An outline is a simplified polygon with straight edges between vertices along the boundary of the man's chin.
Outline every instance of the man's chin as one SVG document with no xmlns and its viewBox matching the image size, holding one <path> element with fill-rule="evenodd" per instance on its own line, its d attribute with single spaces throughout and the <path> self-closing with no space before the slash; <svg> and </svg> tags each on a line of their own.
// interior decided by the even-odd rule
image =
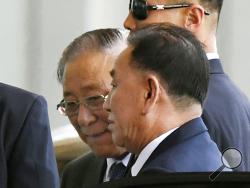
<svg viewBox="0 0 250 188">
<path fill-rule="evenodd" d="M 112 144 L 113 145 L 105 146 L 97 147 L 93 148 L 93 147 L 91 148 L 94 153 L 98 156 L 106 158 L 121 158 L 119 157 L 123 155 L 123 154 L 127 152 L 124 148 L 116 147 L 116 146 Z"/>
<path fill-rule="evenodd" d="M 108 131 L 104 131 L 104 132 L 96 134 L 89 135 L 85 135 L 84 137 L 87 144 L 90 145 L 97 146 L 101 146 L 112 143 L 112 137 L 110 132 Z"/>
</svg>

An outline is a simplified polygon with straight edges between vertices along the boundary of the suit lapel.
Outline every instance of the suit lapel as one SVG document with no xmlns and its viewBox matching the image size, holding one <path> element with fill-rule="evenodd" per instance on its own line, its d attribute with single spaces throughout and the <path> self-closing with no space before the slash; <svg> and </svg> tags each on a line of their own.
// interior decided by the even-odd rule
<svg viewBox="0 0 250 188">
<path fill-rule="evenodd" d="M 196 118 L 186 123 L 177 129 L 159 144 L 158 146 L 153 152 L 145 163 L 140 171 L 144 168 L 153 160 L 162 153 L 174 146 L 197 135 L 207 131 L 207 129 L 201 118 Z"/>
<path fill-rule="evenodd" d="M 101 159 L 101 161 L 100 166 L 99 164 L 97 170 L 96 168 L 98 180 L 99 183 L 102 183 L 106 172 L 107 164 L 106 159 Z"/>
<path fill-rule="evenodd" d="M 221 63 L 219 59 L 213 59 L 209 60 L 210 75 L 211 74 L 224 74 L 223 68 Z"/>
</svg>

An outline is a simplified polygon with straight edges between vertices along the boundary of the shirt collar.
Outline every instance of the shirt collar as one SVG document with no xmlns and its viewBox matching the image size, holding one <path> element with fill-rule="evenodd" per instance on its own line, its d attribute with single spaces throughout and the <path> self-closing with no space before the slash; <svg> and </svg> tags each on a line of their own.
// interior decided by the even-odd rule
<svg viewBox="0 0 250 188">
<path fill-rule="evenodd" d="M 106 171 L 104 178 L 103 182 L 104 180 L 104 182 L 109 181 L 109 173 L 108 173 L 110 168 L 112 165 L 113 164 L 116 162 L 119 162 L 117 163 L 122 162 L 123 164 L 123 165 L 127 167 L 130 157 L 131 153 L 129 153 L 121 160 L 117 160 L 113 158 L 107 158 L 106 160 L 107 164 Z"/>
<path fill-rule="evenodd" d="M 219 59 L 219 54 L 217 53 L 208 53 L 207 54 L 206 53 L 208 60 L 215 59 Z"/>
<path fill-rule="evenodd" d="M 132 166 L 131 171 L 132 176 L 136 176 L 139 172 L 145 163 L 152 153 L 162 141 L 166 138 L 173 132 L 179 127 L 172 129 L 156 138 L 148 144 L 144 148 L 140 153 L 134 165 Z"/>
<path fill-rule="evenodd" d="M 109 166 L 110 168 L 112 164 L 116 162 L 121 162 L 125 165 L 123 166 L 127 166 L 127 165 L 129 161 L 131 153 L 130 155 L 130 153 L 128 154 L 121 160 L 117 160 L 113 158 L 108 158 L 106 159 L 107 163 L 107 169 Z"/>
</svg>

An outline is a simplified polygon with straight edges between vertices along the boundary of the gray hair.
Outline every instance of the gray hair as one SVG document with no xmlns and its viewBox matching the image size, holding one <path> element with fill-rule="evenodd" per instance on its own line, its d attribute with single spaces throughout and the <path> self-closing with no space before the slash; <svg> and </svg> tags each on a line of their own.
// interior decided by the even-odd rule
<svg viewBox="0 0 250 188">
<path fill-rule="evenodd" d="M 65 66 L 66 64 L 70 62 L 75 58 L 89 50 L 94 50 L 99 51 L 116 56 L 126 47 L 126 39 L 129 33 L 124 30 L 121 30 L 112 28 L 108 28 L 106 29 L 99 29 L 87 32 L 81 35 L 72 41 L 66 48 L 63 52 L 62 56 L 59 61 L 57 69 L 57 78 L 60 83 L 62 83 Z"/>
</svg>

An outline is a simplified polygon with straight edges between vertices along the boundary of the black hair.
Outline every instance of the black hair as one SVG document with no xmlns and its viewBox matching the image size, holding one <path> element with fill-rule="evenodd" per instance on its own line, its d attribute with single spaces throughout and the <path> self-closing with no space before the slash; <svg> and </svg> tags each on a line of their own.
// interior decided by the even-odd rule
<svg viewBox="0 0 250 188">
<path fill-rule="evenodd" d="M 218 16 L 219 16 L 222 8 L 223 2 L 223 0 L 200 0 L 200 4 L 208 11 L 216 11 L 218 12 Z"/>
<path fill-rule="evenodd" d="M 163 83 L 168 94 L 175 97 L 180 98 L 186 96 L 202 104 L 206 96 L 209 78 L 209 70 L 208 61 L 202 45 L 195 37 L 193 34 L 185 29 L 173 25 L 159 24 L 152 24 L 131 33 L 128 39 L 128 43 L 133 49 L 131 53 L 131 65 L 143 71 L 152 71 L 157 74 Z"/>
</svg>

